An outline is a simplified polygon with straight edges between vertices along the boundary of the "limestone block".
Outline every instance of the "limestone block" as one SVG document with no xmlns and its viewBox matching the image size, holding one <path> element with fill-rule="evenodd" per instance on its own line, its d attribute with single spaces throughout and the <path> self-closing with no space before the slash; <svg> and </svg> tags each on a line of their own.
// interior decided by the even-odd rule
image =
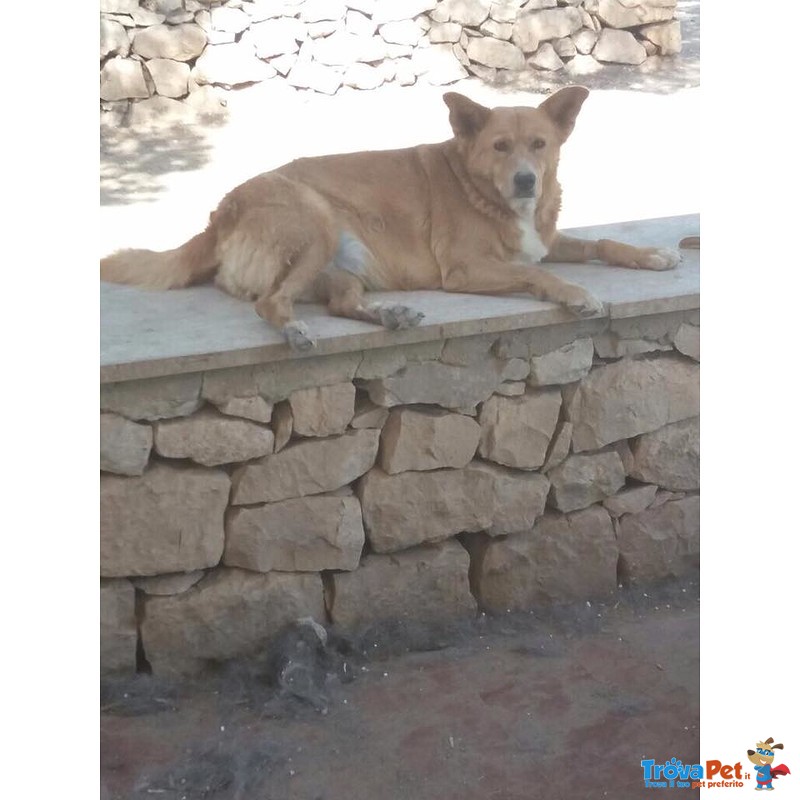
<svg viewBox="0 0 800 800">
<path fill-rule="evenodd" d="M 259 458 L 273 452 L 274 436 L 270 429 L 251 421 L 222 415 L 210 410 L 202 410 L 191 417 L 160 421 L 155 424 L 154 441 L 156 452 L 166 458 L 187 458 L 205 466 L 215 466 Z"/>
<path fill-rule="evenodd" d="M 561 59 L 570 58 L 577 54 L 577 49 L 575 43 L 571 37 L 565 37 L 555 41 L 553 43 L 554 50 Z"/>
<path fill-rule="evenodd" d="M 521 49 L 512 43 L 489 37 L 477 37 L 470 40 L 466 49 L 468 56 L 471 60 L 490 67 L 497 68 L 517 70 L 524 68 L 525 64 L 525 58 Z"/>
<path fill-rule="evenodd" d="M 204 373 L 202 383 L 202 396 L 214 403 L 224 402 L 232 397 L 246 397 L 260 395 L 270 402 L 285 400 L 292 392 L 306 388 L 324 386 L 352 380 L 362 357 L 361 353 L 355 352 L 290 360 L 267 364 L 216 370 Z"/>
<path fill-rule="evenodd" d="M 552 469 L 562 463 L 570 452 L 571 441 L 572 437 L 572 423 L 565 421 L 561 421 L 558 425 L 553 436 L 552 436 L 545 461 L 541 469 L 542 473 L 547 473 Z"/>
<path fill-rule="evenodd" d="M 102 474 L 100 480 L 100 554 L 101 576 L 111 577 L 184 572 L 216 565 L 221 557 L 224 543 L 223 516 L 228 500 L 230 480 L 222 470 L 174 467 L 156 463 L 140 477 L 124 477 Z"/>
<path fill-rule="evenodd" d="M 132 59 L 115 57 L 108 60 L 103 66 L 100 72 L 100 96 L 101 100 L 111 101 L 149 97 L 150 93 L 147 87 L 141 65 L 138 61 Z"/>
<path fill-rule="evenodd" d="M 594 74 L 603 70 L 603 65 L 591 55 L 584 55 L 578 54 L 566 64 L 565 69 L 569 76 L 574 77 L 580 77 Z"/>
<path fill-rule="evenodd" d="M 594 318 L 555 325 L 505 332 L 498 337 L 493 349 L 494 354 L 501 359 L 519 358 L 527 360 L 550 353 L 579 339 L 592 337 L 608 327 L 610 321 L 606 318 Z"/>
<path fill-rule="evenodd" d="M 658 487 L 654 485 L 643 485 L 623 489 L 616 494 L 603 500 L 603 505 L 612 517 L 616 518 L 626 514 L 637 514 L 650 506 L 656 495 Z"/>
<path fill-rule="evenodd" d="M 233 397 L 227 400 L 215 404 L 218 410 L 224 415 L 238 417 L 266 424 L 270 422 L 272 415 L 273 405 L 260 396 L 252 396 L 250 397 Z"/>
<path fill-rule="evenodd" d="M 370 37 L 375 34 L 377 25 L 370 17 L 360 11 L 349 9 L 346 14 L 345 19 L 345 28 L 347 32 L 353 35 Z"/>
<path fill-rule="evenodd" d="M 179 594 L 189 589 L 201 580 L 207 574 L 203 569 L 184 573 L 172 573 L 161 575 L 135 578 L 131 579 L 131 583 L 146 594 L 163 596 Z"/>
<path fill-rule="evenodd" d="M 561 395 L 558 389 L 530 390 L 524 395 L 519 397 L 493 396 L 483 404 L 480 413 L 481 438 L 479 452 L 484 458 L 507 466 L 525 469 L 535 469 L 542 466 L 546 457 L 548 446 L 557 424 L 561 403 Z"/>
<path fill-rule="evenodd" d="M 700 489 L 700 425 L 699 418 L 693 418 L 666 426 L 656 431 L 642 435 L 631 443 L 633 464 L 629 474 L 638 480 L 655 484 L 666 489 L 676 491 L 692 491 Z"/>
<path fill-rule="evenodd" d="M 371 400 L 359 395 L 356 399 L 354 417 L 349 425 L 354 429 L 382 428 L 389 415 L 389 409 L 375 405 Z"/>
<path fill-rule="evenodd" d="M 643 46 L 638 42 L 633 34 L 626 30 L 618 30 L 611 28 L 605 28 L 601 31 L 593 52 L 593 57 L 602 62 L 607 62 L 637 65 L 642 63 L 646 59 L 647 54 Z"/>
<path fill-rule="evenodd" d="M 394 620 L 432 621 L 458 617 L 468 617 L 475 612 L 476 605 L 468 587 L 469 555 L 455 540 L 436 545 L 425 545 L 391 555 L 371 554 L 365 557 L 357 571 L 333 574 L 335 592 L 331 613 L 334 624 L 346 630 L 353 630 L 376 622 Z"/>
<path fill-rule="evenodd" d="M 562 511 L 568 512 L 587 507 L 616 493 L 625 483 L 625 471 L 619 455 L 613 450 L 602 452 L 570 455 L 561 464 L 549 471 L 548 476 L 551 482 L 550 502 L 552 506 Z"/>
<path fill-rule="evenodd" d="M 463 28 L 460 24 L 453 22 L 447 22 L 443 23 L 434 23 L 431 28 L 428 34 L 431 43 L 454 43 L 459 42 Z"/>
<path fill-rule="evenodd" d="M 462 25 L 476 28 L 487 19 L 492 4 L 491 0 L 443 0 L 437 4 L 435 11 L 430 17 L 436 21 L 443 22 L 455 22 Z"/>
<path fill-rule="evenodd" d="M 173 98 L 178 98 L 188 94 L 188 82 L 191 70 L 187 64 L 169 59 L 151 59 L 146 64 L 146 68 L 152 79 L 158 95 Z"/>
<path fill-rule="evenodd" d="M 380 430 L 357 430 L 338 436 L 315 440 L 302 441 L 288 446 L 280 452 L 239 468 L 233 472 L 231 504 L 238 505 L 277 501 L 332 491 L 348 484 L 369 470 L 375 462 L 379 444 Z"/>
<path fill-rule="evenodd" d="M 667 355 L 659 358 L 638 360 L 626 359 L 597 367 L 583 380 L 566 405 L 567 419 L 573 423 L 573 450 L 577 452 L 598 449 L 610 443 L 652 431 L 671 423 L 699 415 L 699 366 L 688 362 L 680 356 Z"/>
<path fill-rule="evenodd" d="M 530 373 L 528 377 L 528 383 L 533 386 L 545 386 L 570 383 L 580 380 L 587 375 L 592 366 L 594 351 L 592 339 L 586 338 L 581 338 L 567 344 L 549 353 L 533 357 L 530 362 Z"/>
<path fill-rule="evenodd" d="M 598 35 L 594 30 L 586 28 L 571 36 L 575 44 L 577 53 L 583 55 L 589 55 L 592 51 L 597 41 Z"/>
<path fill-rule="evenodd" d="M 677 350 L 683 354 L 699 362 L 700 360 L 700 327 L 685 323 L 680 326 L 675 338 L 674 344 Z"/>
<path fill-rule="evenodd" d="M 300 8 L 300 18 L 303 22 L 310 23 L 328 20 L 336 20 L 344 18 L 347 6 L 339 0 L 306 0 Z"/>
<path fill-rule="evenodd" d="M 515 22 L 520 12 L 520 9 L 525 0 L 495 0 L 490 7 L 490 18 L 500 23 L 511 23 Z M 546 2 L 553 7 L 556 5 L 555 0 L 535 0 L 538 2 Z"/>
<path fill-rule="evenodd" d="M 226 86 L 233 86 L 266 80 L 274 76 L 277 72 L 257 56 L 253 45 L 246 42 L 236 42 L 228 44 L 209 45 L 197 60 L 191 74 L 197 84 L 212 84 Z"/>
<path fill-rule="evenodd" d="M 299 42 L 305 40 L 305 30 L 303 25 L 299 20 L 292 18 L 281 18 L 253 24 L 242 37 L 242 41 L 253 46 L 258 58 L 269 58 L 297 53 L 300 47 Z"/>
<path fill-rule="evenodd" d="M 326 66 L 320 63 L 297 60 L 287 76 L 287 80 L 289 84 L 298 88 L 311 89 L 320 93 L 331 95 L 335 94 L 342 84 L 343 69 Z"/>
<path fill-rule="evenodd" d="M 342 80 L 344 85 L 363 90 L 368 90 L 375 89 L 384 83 L 384 75 L 383 70 L 367 64 L 360 63 L 351 65 L 346 69 Z"/>
<path fill-rule="evenodd" d="M 115 21 L 100 17 L 100 58 L 101 60 L 112 54 L 120 56 L 124 58 L 129 54 L 130 48 L 130 41 L 127 33 L 123 25 Z"/>
<path fill-rule="evenodd" d="M 434 362 L 426 362 L 419 364 L 409 364 L 397 373 L 381 379 L 367 381 L 363 384 L 372 401 L 381 406 L 388 407 L 418 403 L 434 404 L 451 409 L 469 408 L 487 399 L 502 381 L 502 366 L 500 362 L 488 360 L 480 366 L 463 367 Z"/>
<path fill-rule="evenodd" d="M 411 55 L 412 67 L 417 75 L 422 76 L 427 83 L 436 86 L 449 84 L 468 77 L 468 73 L 457 57 L 454 48 L 459 46 L 446 43 L 434 44 L 426 48 L 416 48 Z"/>
<path fill-rule="evenodd" d="M 365 527 L 370 544 L 375 552 L 388 552 L 401 550 L 423 542 L 441 541 L 462 531 L 479 531 L 491 525 L 494 511 L 493 504 L 494 482 L 492 476 L 476 470 L 445 469 L 428 472 L 405 472 L 390 476 L 377 466 L 359 481 L 357 493 L 361 501 Z"/>
<path fill-rule="evenodd" d="M 309 616 L 319 622 L 325 620 L 322 583 L 320 575 L 273 572 L 264 574 L 235 568 L 221 567 L 208 575 L 192 589 L 179 595 L 160 597 L 149 596 L 145 600 L 145 613 L 141 628 L 144 651 L 155 675 L 162 676 L 194 674 L 211 664 L 239 657 L 262 655 L 268 650 L 270 640 L 288 624 Z"/>
<path fill-rule="evenodd" d="M 294 433 L 301 436 L 326 436 L 343 433 L 354 416 L 355 386 L 350 382 L 305 389 L 294 392 L 289 396 L 289 405 L 292 412 Z"/>
<path fill-rule="evenodd" d="M 697 568 L 699 561 L 700 523 L 700 499 L 697 495 L 674 500 L 636 514 L 627 514 L 619 519 L 617 535 L 620 553 L 620 572 L 625 583 L 638 582 L 644 583 L 682 574 Z"/>
<path fill-rule="evenodd" d="M 598 0 L 595 11 L 589 11 L 595 14 L 607 25 L 613 28 L 628 28 L 655 22 L 670 20 L 674 14 L 677 0 L 642 0 L 636 3 L 629 0 Z M 591 9 L 587 5 L 587 10 Z"/>
<path fill-rule="evenodd" d="M 546 514 L 538 520 L 532 532 L 516 534 L 500 539 L 484 540 L 473 546 L 473 579 L 481 606 L 493 611 L 526 610 L 541 605 L 607 597 L 616 591 L 618 550 L 610 517 L 604 509 L 597 506 L 570 514 Z"/>
<path fill-rule="evenodd" d="M 513 25 L 510 21 L 505 23 L 496 21 L 490 17 L 479 28 L 480 32 L 486 36 L 492 37 L 499 40 L 508 41 L 511 37 L 513 29 Z"/>
<path fill-rule="evenodd" d="M 206 46 L 207 38 L 203 30 L 196 24 L 191 23 L 177 25 L 161 24 L 142 29 L 133 37 L 132 48 L 135 53 L 147 59 L 162 58 L 185 62 L 200 56 Z"/>
<path fill-rule="evenodd" d="M 112 413 L 100 414 L 100 470 L 125 475 L 141 475 L 146 468 L 152 447 L 153 435 L 151 426 L 138 424 Z"/>
<path fill-rule="evenodd" d="M 490 335 L 469 336 L 453 338 L 446 340 L 439 359 L 442 363 L 459 366 L 478 365 L 483 365 L 487 360 L 492 358 L 490 352 L 497 337 Z"/>
<path fill-rule="evenodd" d="M 251 22 L 250 18 L 244 11 L 239 8 L 221 6 L 210 9 L 210 18 L 211 24 L 215 30 L 229 32 L 235 34 L 240 33 L 250 26 Z"/>
<path fill-rule="evenodd" d="M 356 497 L 324 496 L 318 495 L 245 508 L 235 508 L 228 515 L 226 521 L 226 540 L 223 563 L 261 572 L 267 572 L 271 570 L 305 572 L 317 572 L 330 569 L 351 570 L 358 566 L 365 539 L 360 504 Z"/>
<path fill-rule="evenodd" d="M 491 522 L 484 530 L 490 536 L 504 535 L 532 529 L 536 519 L 543 514 L 551 482 L 545 476 L 535 473 L 517 471 L 485 462 L 475 461 L 466 469 L 489 475 L 493 481 L 493 513 Z"/>
<path fill-rule="evenodd" d="M 506 397 L 517 397 L 525 394 L 527 386 L 525 381 L 507 381 L 499 385 L 495 391 L 496 394 Z"/>
<path fill-rule="evenodd" d="M 100 403 L 101 411 L 113 412 L 133 420 L 153 420 L 186 416 L 195 412 L 201 405 L 200 390 L 203 374 L 193 373 L 152 379 L 100 384 Z"/>
<path fill-rule="evenodd" d="M 527 53 L 535 51 L 541 42 L 565 37 L 577 32 L 582 26 L 581 15 L 577 9 L 570 7 L 563 8 L 549 8 L 522 15 L 515 21 L 511 40 Z"/>
<path fill-rule="evenodd" d="M 391 411 L 382 432 L 379 464 L 386 473 L 392 474 L 409 470 L 429 470 L 447 467 L 460 468 L 466 466 L 475 454 L 482 430 L 476 421 L 466 416 L 434 409 L 422 409 L 402 408 Z"/>
<path fill-rule="evenodd" d="M 422 342 L 405 346 L 371 349 L 363 352 L 363 356 L 355 372 L 355 377 L 368 380 L 387 377 L 396 373 L 408 364 L 439 360 L 446 342 L 440 340 L 428 342 Z M 395 66 L 400 62 L 406 63 L 409 59 L 396 59 Z"/>
<path fill-rule="evenodd" d="M 615 332 L 608 331 L 598 335 L 594 340 L 594 347 L 598 357 L 604 359 L 614 359 L 629 356 L 633 356 L 651 352 L 668 351 L 672 349 L 671 344 L 658 342 L 651 339 L 641 338 L 623 338 Z"/>
<path fill-rule="evenodd" d="M 417 22 L 410 19 L 405 20 L 391 21 L 380 25 L 378 29 L 378 33 L 384 41 L 389 43 L 416 46 L 424 33 Z"/>
<path fill-rule="evenodd" d="M 100 662 L 101 674 L 126 673 L 133 674 L 136 670 L 137 628 L 135 609 L 135 589 L 129 581 L 122 579 L 112 579 L 100 581 Z"/>
<path fill-rule="evenodd" d="M 527 59 L 527 63 L 537 69 L 554 71 L 558 71 L 564 67 L 564 63 L 558 55 L 553 45 L 549 42 L 544 42 L 538 48 L 534 54 Z"/>
<path fill-rule="evenodd" d="M 682 45 L 680 20 L 672 20 L 668 22 L 646 25 L 639 29 L 639 35 L 656 45 L 661 55 L 676 55 L 680 53 Z"/>
</svg>

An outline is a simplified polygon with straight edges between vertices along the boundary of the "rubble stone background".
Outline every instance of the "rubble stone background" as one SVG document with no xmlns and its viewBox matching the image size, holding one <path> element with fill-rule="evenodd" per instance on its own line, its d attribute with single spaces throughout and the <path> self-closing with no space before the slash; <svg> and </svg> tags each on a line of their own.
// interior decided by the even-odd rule
<svg viewBox="0 0 800 800">
<path fill-rule="evenodd" d="M 680 311 L 626 319 L 601 319 L 153 379 L 101 385 L 101 653 L 104 672 L 131 673 L 147 663 L 156 674 L 192 674 L 215 662 L 262 651 L 285 624 L 306 616 L 347 632 L 386 619 L 438 619 L 611 597 L 621 585 L 641 585 L 696 569 L 699 557 L 699 311 Z"/>
<path fill-rule="evenodd" d="M 681 52 L 681 25 L 676 16 L 676 0 L 225 0 L 100 0 L 100 107 L 116 119 L 174 113 L 182 104 L 204 113 L 220 113 L 223 91 L 269 80 L 282 81 L 297 89 L 333 95 L 343 86 L 366 91 L 390 82 L 407 87 L 420 81 L 440 87 L 473 75 L 493 85 L 523 75 L 564 76 L 577 82 L 611 64 L 641 65 L 649 59 L 675 56 Z"/>
</svg>

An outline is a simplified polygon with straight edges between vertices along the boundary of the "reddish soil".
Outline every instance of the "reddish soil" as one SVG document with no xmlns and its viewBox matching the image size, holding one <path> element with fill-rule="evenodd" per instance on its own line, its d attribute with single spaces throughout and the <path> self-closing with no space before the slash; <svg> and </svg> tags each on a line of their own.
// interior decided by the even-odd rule
<svg viewBox="0 0 800 800">
<path fill-rule="evenodd" d="M 637 799 L 645 796 L 640 759 L 676 757 L 691 764 L 699 757 L 699 606 L 696 580 L 654 589 L 624 592 L 614 604 L 575 607 L 546 615 L 508 615 L 424 633 L 398 627 L 369 632 L 359 641 L 354 680 L 344 683 L 330 675 L 318 696 L 309 693 L 305 700 L 271 688 L 257 675 L 244 669 L 178 686 L 145 675 L 104 686 L 101 725 L 102 799 L 150 798 L 168 800 L 374 800 L 507 800 L 596 798 Z"/>
</svg>

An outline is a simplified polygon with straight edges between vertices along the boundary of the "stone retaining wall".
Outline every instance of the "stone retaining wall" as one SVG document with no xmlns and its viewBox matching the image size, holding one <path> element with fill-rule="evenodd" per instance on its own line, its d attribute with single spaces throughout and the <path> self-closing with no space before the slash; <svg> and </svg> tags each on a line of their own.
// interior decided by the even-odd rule
<svg viewBox="0 0 800 800">
<path fill-rule="evenodd" d="M 518 71 L 564 71 L 575 77 L 595 71 L 608 63 L 641 64 L 651 55 L 675 55 L 681 50 L 680 22 L 675 19 L 676 0 L 443 0 L 182 0 L 100 0 L 100 95 L 105 111 L 119 111 L 131 102 L 154 111 L 165 111 L 180 99 L 201 110 L 219 110 L 219 97 L 210 87 L 234 87 L 271 79 L 284 80 L 295 87 L 333 95 L 342 85 L 365 90 L 390 82 L 408 86 L 419 80 L 436 85 L 451 83 L 472 74 L 488 81 Z"/>
<path fill-rule="evenodd" d="M 211 662 L 260 651 L 283 626 L 305 616 L 349 632 L 375 622 L 403 618 L 433 620 L 612 596 L 620 584 L 653 582 L 697 567 L 699 546 L 699 311 L 684 311 L 625 319 L 602 319 L 120 383 L 101 385 L 101 652 L 104 672 L 133 672 L 145 658 L 156 674 L 192 674 Z"/>
</svg>

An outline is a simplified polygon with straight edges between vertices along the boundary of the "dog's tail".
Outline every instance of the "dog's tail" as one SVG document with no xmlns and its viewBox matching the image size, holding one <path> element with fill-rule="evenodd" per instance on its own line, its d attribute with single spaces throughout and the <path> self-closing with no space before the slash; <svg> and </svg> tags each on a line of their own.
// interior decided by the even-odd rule
<svg viewBox="0 0 800 800">
<path fill-rule="evenodd" d="M 143 249 L 122 250 L 100 260 L 100 278 L 104 281 L 132 285 L 143 288 L 164 290 L 183 287 L 209 280 L 215 273 L 219 263 L 216 251 L 216 231 L 211 223 L 204 231 L 177 248 L 160 252 Z"/>
</svg>

